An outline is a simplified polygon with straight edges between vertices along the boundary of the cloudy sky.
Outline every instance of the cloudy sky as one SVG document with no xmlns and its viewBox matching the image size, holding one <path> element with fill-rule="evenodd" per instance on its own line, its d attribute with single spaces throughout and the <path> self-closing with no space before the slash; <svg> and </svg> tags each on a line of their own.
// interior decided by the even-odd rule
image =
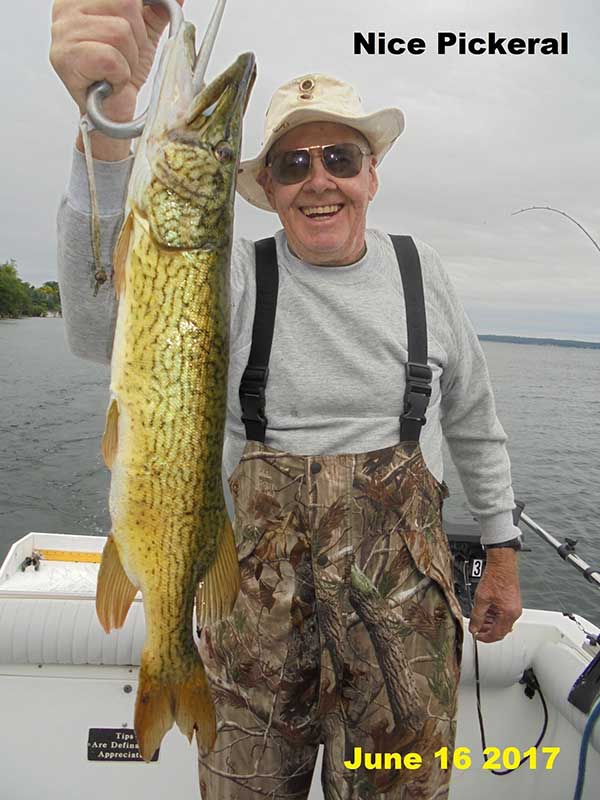
<svg viewBox="0 0 600 800">
<path fill-rule="evenodd" d="M 408 128 L 380 167 L 381 188 L 370 213 L 370 224 L 395 233 L 410 233 L 438 248 L 478 332 L 600 340 L 600 253 L 571 221 L 547 211 L 532 211 L 512 217 L 514 211 L 532 205 L 553 205 L 578 219 L 600 242 L 600 47 L 600 7 L 596 0 L 507 0 L 483 3 L 472 0 L 371 0 L 364 2 L 302 0 L 296 3 L 267 0 L 229 0 L 209 74 L 215 74 L 244 49 L 256 52 L 259 74 L 247 116 L 244 157 L 254 156 L 261 140 L 264 110 L 275 87 L 294 76 L 313 71 L 328 72 L 355 83 L 368 111 L 394 104 L 404 108 Z M 76 108 L 48 63 L 51 2 L 21 0 L 6 5 L 0 37 L 1 101 L 0 262 L 14 257 L 21 277 L 36 284 L 55 278 L 55 217 L 57 202 L 67 180 L 77 120 Z M 471 37 L 492 32 L 509 37 L 558 36 L 562 30 L 569 33 L 570 52 L 567 56 L 438 55 L 436 44 L 437 31 L 464 32 Z M 387 37 L 420 37 L 428 43 L 425 55 L 353 55 L 353 31 L 383 31 Z M 275 230 L 277 219 L 238 200 L 237 233 L 257 239 Z M 186 0 L 186 14 L 202 31 L 213 5 L 202 0 Z"/>
</svg>

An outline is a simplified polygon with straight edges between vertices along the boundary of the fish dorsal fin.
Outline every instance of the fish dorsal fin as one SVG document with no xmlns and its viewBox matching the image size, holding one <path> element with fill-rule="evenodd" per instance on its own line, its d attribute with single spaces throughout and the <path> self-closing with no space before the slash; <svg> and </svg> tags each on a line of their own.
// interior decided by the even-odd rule
<svg viewBox="0 0 600 800">
<path fill-rule="evenodd" d="M 113 398 L 110 403 L 107 412 L 105 429 L 102 440 L 102 452 L 105 463 L 108 469 L 112 469 L 114 458 L 118 445 L 118 428 L 119 412 L 117 400 Z"/>
<path fill-rule="evenodd" d="M 127 614 L 137 592 L 137 589 L 126 574 L 121 562 L 115 540 L 111 534 L 107 539 L 103 552 L 101 564 L 99 569 L 96 596 L 96 610 L 99 621 L 106 633 L 110 633 L 114 628 L 120 628 L 124 624 Z"/>
<path fill-rule="evenodd" d="M 134 223 L 134 213 L 130 210 L 121 229 L 114 252 L 113 259 L 113 276 L 114 286 L 117 298 L 125 291 L 126 266 L 133 243 Z"/>
<path fill-rule="evenodd" d="M 222 527 L 217 554 L 213 564 L 209 567 L 200 584 L 197 592 L 196 605 L 197 621 L 200 626 L 218 621 L 230 615 L 238 595 L 240 584 L 240 577 L 239 566 L 233 532 L 229 518 L 226 516 Z"/>
</svg>

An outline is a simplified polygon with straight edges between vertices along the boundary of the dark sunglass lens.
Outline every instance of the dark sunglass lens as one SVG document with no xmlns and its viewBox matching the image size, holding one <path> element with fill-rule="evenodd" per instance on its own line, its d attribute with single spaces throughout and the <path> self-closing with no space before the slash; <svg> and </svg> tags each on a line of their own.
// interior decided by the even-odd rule
<svg viewBox="0 0 600 800">
<path fill-rule="evenodd" d="M 323 153 L 323 160 L 326 167 L 333 176 L 344 178 L 356 176 L 360 171 L 362 164 L 362 153 L 358 145 L 350 143 L 345 144 L 333 145 L 324 148 Z"/>
<path fill-rule="evenodd" d="M 274 179 L 278 182 L 284 184 L 292 184 L 303 180 L 308 174 L 310 167 L 310 155 L 308 151 L 304 150 L 295 150 L 281 153 L 275 157 L 272 163 L 272 174 Z"/>
</svg>

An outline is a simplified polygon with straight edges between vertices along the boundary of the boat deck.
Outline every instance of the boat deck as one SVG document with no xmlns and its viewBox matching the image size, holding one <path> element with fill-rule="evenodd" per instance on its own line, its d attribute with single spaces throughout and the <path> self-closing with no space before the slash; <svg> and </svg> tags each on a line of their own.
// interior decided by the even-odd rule
<svg viewBox="0 0 600 800">
<path fill-rule="evenodd" d="M 135 797 L 158 800 L 169 794 L 184 798 L 198 797 L 195 750 L 176 729 L 166 735 L 157 764 L 148 764 L 130 759 L 102 764 L 89 758 L 89 742 L 97 729 L 114 732 L 131 730 L 139 660 L 145 637 L 144 607 L 138 594 L 123 628 L 107 635 L 99 625 L 95 611 L 95 586 L 104 537 L 33 533 L 14 544 L 0 570 L 0 703 L 6 732 L 0 751 L 1 797 L 10 800 L 64 800 L 84 786 L 87 800 L 129 800 Z M 587 641 L 585 631 L 598 635 L 600 631 L 583 618 L 571 619 L 556 611 L 525 610 L 513 633 L 497 644 L 479 646 L 480 681 L 487 743 L 514 757 L 515 747 L 521 754 L 533 746 L 542 729 L 544 718 L 540 697 L 527 698 L 519 681 L 526 668 L 532 668 L 542 688 L 549 712 L 548 728 L 541 747 L 561 747 L 553 767 L 546 770 L 548 754 L 538 751 L 536 769 L 526 766 L 501 779 L 484 769 L 477 718 L 473 640 L 466 631 L 459 695 L 456 747 L 466 748 L 471 760 L 468 768 L 453 771 L 450 800 L 484 797 L 488 800 L 504 800 L 508 791 L 514 800 L 567 800 L 574 795 L 580 742 L 587 717 L 567 701 L 573 683 L 599 649 Z M 597 798 L 600 779 L 600 723 L 592 736 L 588 753 L 584 800 Z M 317 772 L 309 800 L 323 800 Z M 27 561 L 40 553 L 39 569 Z"/>
</svg>

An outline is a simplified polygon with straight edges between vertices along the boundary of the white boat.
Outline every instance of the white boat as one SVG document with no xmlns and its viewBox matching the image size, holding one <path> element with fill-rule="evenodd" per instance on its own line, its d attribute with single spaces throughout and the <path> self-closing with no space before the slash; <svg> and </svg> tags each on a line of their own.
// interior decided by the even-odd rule
<svg viewBox="0 0 600 800">
<path fill-rule="evenodd" d="M 163 740 L 157 761 L 148 765 L 140 760 L 132 728 L 139 659 L 145 633 L 143 606 L 138 594 L 122 629 L 105 635 L 95 616 L 95 586 L 104 537 L 30 533 L 13 545 L 0 570 L 0 706 L 2 717 L 0 749 L 0 800 L 137 800 L 199 798 L 195 749 L 175 728 Z M 518 769 L 501 777 L 484 768 L 477 712 L 473 641 L 466 629 L 460 692 L 456 751 L 450 798 L 525 799 L 566 800 L 574 797 L 582 736 L 588 716 L 567 700 L 576 680 L 600 650 L 595 640 L 600 630 L 583 618 L 552 611 L 525 610 L 513 633 L 494 645 L 479 644 L 481 702 L 487 745 L 497 748 L 498 769 L 510 768 L 528 751 L 532 757 Z M 589 737 L 582 800 L 592 800 L 600 795 L 600 723 Z M 538 748 L 532 750 L 546 722 L 539 691 L 528 697 L 522 679 L 527 670 L 532 670 L 547 705 L 548 717 L 545 735 Z M 310 800 L 323 798 L 316 767 Z"/>
</svg>

